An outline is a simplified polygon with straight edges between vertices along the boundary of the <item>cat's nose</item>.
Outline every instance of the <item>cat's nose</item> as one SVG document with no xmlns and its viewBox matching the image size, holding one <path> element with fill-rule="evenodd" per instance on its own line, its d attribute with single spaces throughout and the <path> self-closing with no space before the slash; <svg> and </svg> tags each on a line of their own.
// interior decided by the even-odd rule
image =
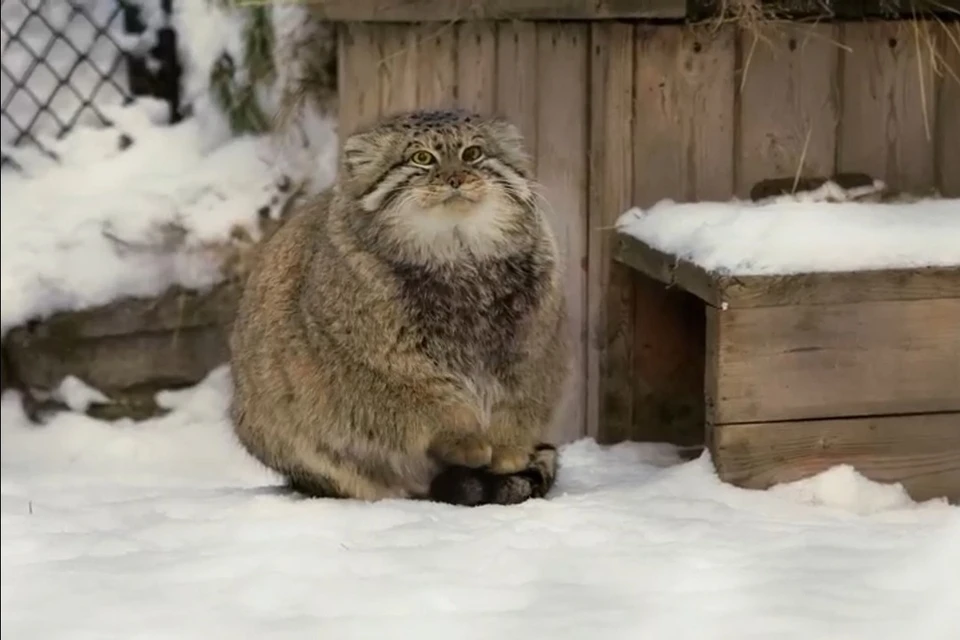
<svg viewBox="0 0 960 640">
<path fill-rule="evenodd" d="M 448 176 L 447 179 L 447 184 L 452 188 L 459 188 L 463 184 L 464 180 L 462 175 L 454 173 Z"/>
</svg>

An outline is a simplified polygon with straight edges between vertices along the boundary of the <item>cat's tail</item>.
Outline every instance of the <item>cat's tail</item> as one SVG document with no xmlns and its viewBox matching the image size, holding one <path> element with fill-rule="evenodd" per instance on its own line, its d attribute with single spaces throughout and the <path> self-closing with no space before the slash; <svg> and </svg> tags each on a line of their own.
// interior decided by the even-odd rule
<svg viewBox="0 0 960 640">
<path fill-rule="evenodd" d="M 542 442 L 537 447 L 529 465 L 526 469 L 512 474 L 496 474 L 484 468 L 472 468 L 461 466 L 452 466 L 445 469 L 436 476 L 431 484 L 428 499 L 449 504 L 468 506 L 491 504 L 507 505 L 520 503 L 532 498 L 542 498 L 554 485 L 558 467 L 558 453 L 555 446 Z"/>
</svg>

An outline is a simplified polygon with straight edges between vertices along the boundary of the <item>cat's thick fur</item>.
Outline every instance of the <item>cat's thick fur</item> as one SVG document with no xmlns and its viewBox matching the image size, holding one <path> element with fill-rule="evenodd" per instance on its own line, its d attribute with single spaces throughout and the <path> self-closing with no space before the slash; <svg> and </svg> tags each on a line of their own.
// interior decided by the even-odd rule
<svg viewBox="0 0 960 640">
<path fill-rule="evenodd" d="M 515 503 L 547 493 L 554 481 L 558 462 L 555 448 L 540 441 L 556 407 L 568 369 L 567 323 L 557 246 L 532 185 L 520 135 L 510 123 L 457 111 L 423 111 L 394 116 L 345 140 L 337 184 L 329 192 L 301 206 L 266 242 L 246 284 L 230 340 L 235 391 L 232 412 L 237 435 L 250 454 L 285 476 L 296 490 L 312 495 L 363 499 L 422 498 L 458 504 Z"/>
</svg>

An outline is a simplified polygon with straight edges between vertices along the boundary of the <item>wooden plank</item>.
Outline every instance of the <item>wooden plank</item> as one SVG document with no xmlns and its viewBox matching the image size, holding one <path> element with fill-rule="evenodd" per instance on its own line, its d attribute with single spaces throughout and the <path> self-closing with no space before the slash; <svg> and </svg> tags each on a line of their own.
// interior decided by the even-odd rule
<svg viewBox="0 0 960 640">
<path fill-rule="evenodd" d="M 449 108 L 456 105 L 456 96 L 457 44 L 455 24 L 426 24 L 418 27 L 418 82 L 417 105 L 420 109 L 437 108 Z"/>
<path fill-rule="evenodd" d="M 417 29 L 410 25 L 377 25 L 373 28 L 380 45 L 379 81 L 380 85 L 380 111 L 382 115 L 416 109 L 418 105 L 418 52 Z"/>
<path fill-rule="evenodd" d="M 925 267 L 853 272 L 829 272 L 773 276 L 723 276 L 718 284 L 720 303 L 726 302 L 731 307 L 746 307 L 851 303 L 872 301 L 917 300 L 947 298 L 960 298 L 960 267 Z"/>
<path fill-rule="evenodd" d="M 686 0 L 471 0 L 467 2 L 447 0 L 317 0 L 311 6 L 318 16 L 331 21 L 402 22 L 476 20 L 587 20 L 629 18 L 682 18 L 686 12 Z"/>
<path fill-rule="evenodd" d="M 628 268 L 611 260 L 618 242 L 614 229 L 616 218 L 632 204 L 633 162 L 633 99 L 634 29 L 632 25 L 621 23 L 598 23 L 591 25 L 591 76 L 588 260 L 587 435 L 603 442 L 615 442 L 629 438 L 632 426 L 633 301 L 632 276 Z"/>
<path fill-rule="evenodd" d="M 650 206 L 660 199 L 668 197 L 679 201 L 726 200 L 733 194 L 735 84 L 734 80 L 735 30 L 725 27 L 715 31 L 703 28 L 656 25 L 638 25 L 636 54 L 635 169 L 634 201 L 637 206 Z"/>
<path fill-rule="evenodd" d="M 960 502 L 960 412 L 901 416 L 874 416 L 857 418 L 732 425 L 714 428 L 711 453 L 721 480 L 746 488 L 765 489 L 775 484 L 799 480 L 840 464 L 848 464 L 870 479 L 881 482 L 901 482 L 915 500 L 945 497 L 954 503 Z"/>
<path fill-rule="evenodd" d="M 941 25 L 939 42 L 941 46 L 941 57 L 939 62 L 940 82 L 936 135 L 937 155 L 938 187 L 943 197 L 960 197 L 960 117 L 956 114 L 960 113 L 960 22 L 953 23 Z"/>
<path fill-rule="evenodd" d="M 813 25 L 787 23 L 758 33 L 750 28 L 740 34 L 743 63 L 739 71 L 741 92 L 738 115 L 740 137 L 737 156 L 737 194 L 748 198 L 753 186 L 766 179 L 788 176 L 797 177 L 831 176 L 835 168 L 836 129 L 839 118 L 838 71 L 838 26 L 830 24 Z"/>
<path fill-rule="evenodd" d="M 844 172 L 864 172 L 884 180 L 893 189 L 924 194 L 935 187 L 933 127 L 935 120 L 935 80 L 927 43 L 936 39 L 932 24 L 922 21 L 845 22 L 842 27 L 843 43 L 848 49 L 842 53 L 842 104 L 838 143 L 838 170 Z"/>
<path fill-rule="evenodd" d="M 711 406 L 710 424 L 719 424 L 960 410 L 960 298 L 936 300 L 879 302 L 810 306 L 790 306 L 719 310 L 708 306 L 707 313 L 715 315 L 715 358 L 706 365 L 717 385 L 707 403 Z"/>
<path fill-rule="evenodd" d="M 585 434 L 586 388 L 586 279 L 587 257 L 587 131 L 588 53 L 589 33 L 587 25 L 576 23 L 543 23 L 538 25 L 537 42 L 537 156 L 538 178 L 541 183 L 566 271 L 565 289 L 573 350 L 570 390 L 558 415 L 561 419 L 553 435 L 560 442 L 576 440 Z"/>
<path fill-rule="evenodd" d="M 497 38 L 496 111 L 499 115 L 506 118 L 518 127 L 525 140 L 526 150 L 535 161 L 537 154 L 537 98 L 536 94 L 537 80 L 537 32 L 534 24 L 527 22 L 498 23 Z"/>
<path fill-rule="evenodd" d="M 615 255 L 618 261 L 662 283 L 688 291 L 712 306 L 726 305 L 731 308 L 741 308 L 798 305 L 817 305 L 874 301 L 913 300 L 948 298 L 960 298 L 960 267 L 930 267 L 844 272 L 824 272 L 777 275 L 726 275 L 710 272 L 695 264 L 658 250 L 626 233 L 618 232 L 619 243 Z"/>
<path fill-rule="evenodd" d="M 483 115 L 492 115 L 495 109 L 496 87 L 496 55 L 497 47 L 495 22 L 468 22 L 458 25 L 458 61 L 457 74 L 458 86 L 457 101 L 461 107 L 472 110 Z"/>
<path fill-rule="evenodd" d="M 338 25 L 338 82 L 339 104 L 338 130 L 341 145 L 348 136 L 359 128 L 371 125 L 378 119 L 380 110 L 379 71 L 380 52 L 379 39 L 374 26 L 362 24 Z"/>
<path fill-rule="evenodd" d="M 618 261 L 653 279 L 670 287 L 675 286 L 696 296 L 708 304 L 719 306 L 723 300 L 721 286 L 724 281 L 723 276 L 710 272 L 695 264 L 658 250 L 629 234 L 618 231 L 618 244 L 615 255 Z"/>
</svg>

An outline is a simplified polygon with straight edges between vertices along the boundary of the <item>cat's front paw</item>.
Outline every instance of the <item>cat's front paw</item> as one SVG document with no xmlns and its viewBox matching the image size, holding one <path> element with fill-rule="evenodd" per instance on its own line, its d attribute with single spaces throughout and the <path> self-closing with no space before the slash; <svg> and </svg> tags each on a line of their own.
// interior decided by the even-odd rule
<svg viewBox="0 0 960 640">
<path fill-rule="evenodd" d="M 511 474 L 519 472 L 525 469 L 530 465 L 533 451 L 530 447 L 524 446 L 507 445 L 494 447 L 490 464 L 490 469 L 493 473 L 500 474 Z"/>
<path fill-rule="evenodd" d="M 445 464 L 477 468 L 490 465 L 493 453 L 493 448 L 487 438 L 481 434 L 469 433 L 455 433 L 445 432 L 438 435 L 432 443 L 429 449 L 430 454 Z"/>
</svg>

